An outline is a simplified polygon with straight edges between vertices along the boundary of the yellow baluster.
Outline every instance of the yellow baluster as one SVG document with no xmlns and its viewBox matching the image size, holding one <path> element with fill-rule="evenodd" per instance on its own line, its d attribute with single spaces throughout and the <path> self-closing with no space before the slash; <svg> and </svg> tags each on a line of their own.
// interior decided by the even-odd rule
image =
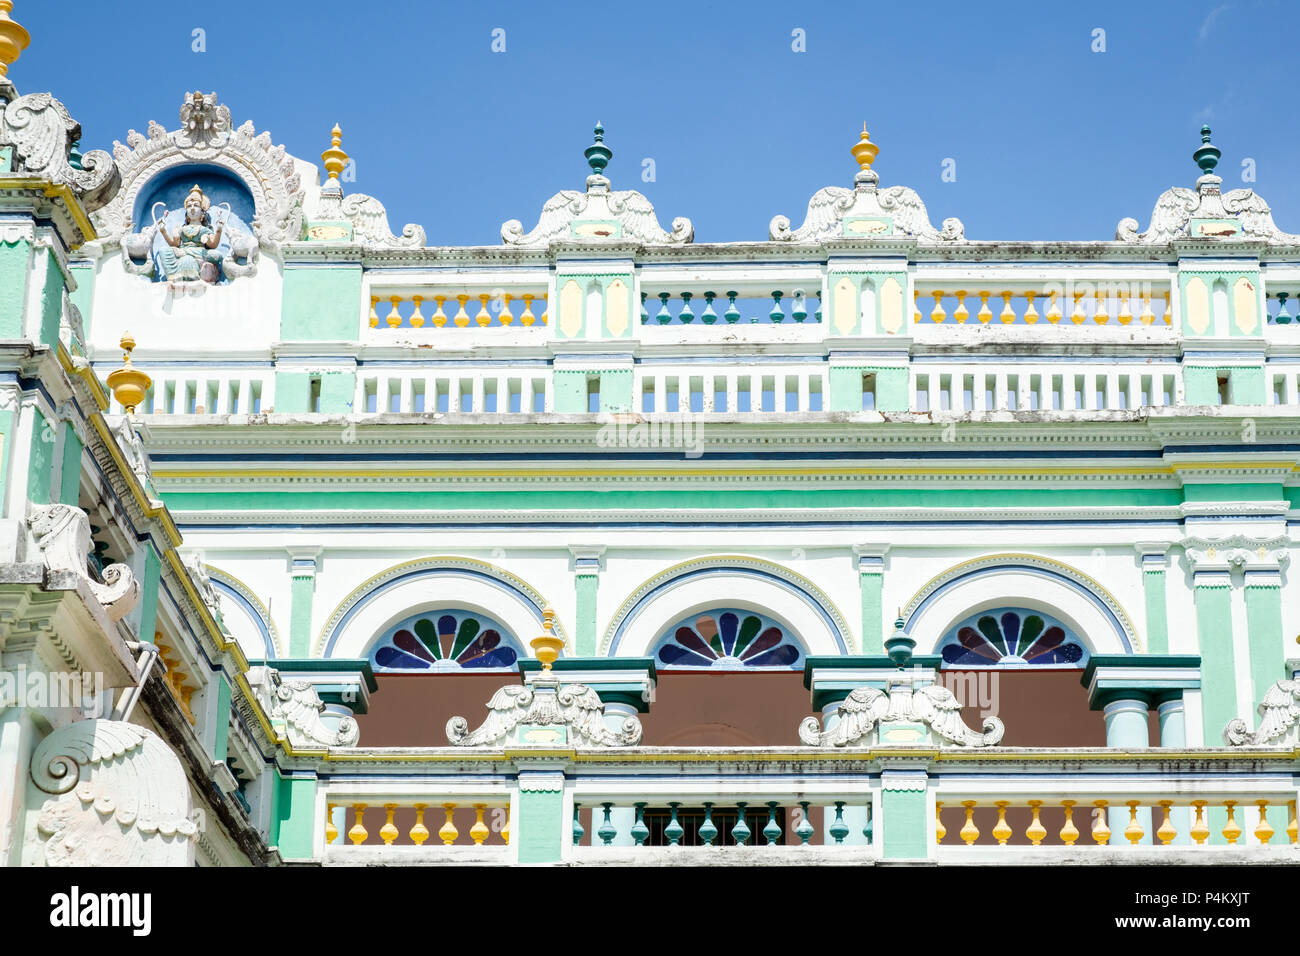
<svg viewBox="0 0 1300 956">
<path fill-rule="evenodd" d="M 964 304 L 964 300 L 968 293 L 964 290 L 960 290 L 955 293 L 957 300 L 957 306 L 954 312 L 954 318 L 958 324 L 964 324 L 969 317 L 969 311 Z"/>
<path fill-rule="evenodd" d="M 1297 801 L 1294 800 L 1289 803 L 1288 807 L 1289 817 L 1286 831 L 1288 835 L 1290 844 L 1295 845 L 1300 841 L 1300 827 L 1297 822 Z"/>
<path fill-rule="evenodd" d="M 443 841 L 444 845 L 452 845 L 459 836 L 459 832 L 455 826 L 453 820 L 453 814 L 456 805 L 453 803 L 446 803 L 442 805 L 445 813 L 445 822 L 438 832 L 440 837 Z"/>
<path fill-rule="evenodd" d="M 534 296 L 530 294 L 524 294 L 522 297 L 525 304 L 524 310 L 520 317 L 521 326 L 531 327 L 535 321 L 535 317 L 532 311 L 531 306 Z"/>
<path fill-rule="evenodd" d="M 429 837 L 429 831 L 424 823 L 424 813 L 427 808 L 427 804 L 422 803 L 418 803 L 413 805 L 416 815 L 415 822 L 408 834 L 412 842 L 418 846 L 422 846 Z"/>
<path fill-rule="evenodd" d="M 1062 313 L 1057 301 L 1058 291 L 1052 291 L 1048 293 L 1050 297 L 1050 304 L 1046 316 L 1050 324 L 1057 324 L 1062 317 Z"/>
<path fill-rule="evenodd" d="M 1266 811 L 1268 804 L 1268 800 L 1256 800 L 1259 811 L 1259 820 L 1254 830 L 1254 834 L 1261 844 L 1268 844 L 1275 832 L 1267 820 Z"/>
<path fill-rule="evenodd" d="M 398 309 L 401 299 L 397 296 L 392 296 L 390 299 L 391 308 L 390 312 L 386 317 L 386 322 L 390 328 L 396 328 L 401 325 L 402 319 L 399 313 Z"/>
<path fill-rule="evenodd" d="M 332 819 L 333 811 L 337 805 L 327 803 L 327 809 L 325 833 L 326 841 L 327 845 L 334 843 L 338 836 L 338 830 Z"/>
<path fill-rule="evenodd" d="M 1118 296 L 1120 303 L 1120 310 L 1117 316 L 1118 323 L 1122 325 L 1127 325 L 1131 323 L 1133 316 L 1131 310 L 1131 293 L 1126 291 Z"/>
<path fill-rule="evenodd" d="M 544 309 L 539 321 L 542 326 L 546 326 L 548 323 L 548 311 Z M 547 302 L 549 297 L 549 293 L 544 293 L 542 296 L 543 302 Z"/>
<path fill-rule="evenodd" d="M 434 297 L 437 307 L 435 312 L 431 319 L 432 325 L 436 328 L 440 328 L 444 327 L 447 321 L 447 317 L 444 311 L 443 306 L 447 297 L 442 295 L 435 295 Z"/>
<path fill-rule="evenodd" d="M 940 801 L 936 801 L 936 843 L 941 844 L 947 833 L 941 818 L 941 810 L 944 804 Z"/>
<path fill-rule="evenodd" d="M 378 328 L 379 320 L 376 309 L 377 305 L 380 300 L 379 297 L 371 297 L 371 301 L 369 317 L 369 324 L 371 328 Z"/>
<path fill-rule="evenodd" d="M 1243 831 L 1240 825 L 1236 822 L 1234 814 L 1237 801 L 1225 801 L 1224 805 L 1227 809 L 1228 817 L 1222 832 L 1223 837 L 1226 839 L 1229 845 L 1235 845 L 1240 837 Z"/>
<path fill-rule="evenodd" d="M 1013 292 L 1009 291 L 1002 291 L 1001 295 L 1004 300 L 1004 307 L 999 316 L 1000 320 L 1003 324 L 1010 324 L 1015 322 L 1016 316 L 1010 304 L 1010 302 Z"/>
<path fill-rule="evenodd" d="M 1104 325 L 1108 323 L 1109 319 L 1109 315 L 1107 311 L 1107 296 L 1099 287 L 1095 294 L 1096 306 L 1094 313 L 1094 322 L 1099 325 Z"/>
<path fill-rule="evenodd" d="M 1169 845 L 1177 835 L 1176 830 L 1172 824 L 1171 817 L 1171 808 L 1174 802 L 1167 800 L 1162 800 L 1159 805 L 1164 809 L 1164 815 L 1162 823 L 1155 833 L 1163 845 Z"/>
<path fill-rule="evenodd" d="M 1034 301 L 1037 293 L 1031 290 L 1024 293 L 1027 303 L 1027 307 L 1023 317 L 1025 324 L 1032 325 L 1036 323 L 1040 317 L 1038 312 L 1034 309 Z"/>
<path fill-rule="evenodd" d="M 1046 828 L 1042 824 L 1039 818 L 1042 801 L 1036 800 L 1032 800 L 1027 802 L 1032 811 L 1032 819 L 1030 824 L 1026 831 L 1026 835 L 1031 841 L 1031 845 L 1036 846 L 1041 845 L 1041 841 L 1047 834 Z"/>
<path fill-rule="evenodd" d="M 1070 317 L 1073 324 L 1083 324 L 1086 320 L 1086 315 L 1081 306 L 1081 300 L 1085 293 L 1081 291 L 1076 291 L 1072 293 L 1074 300 L 1074 307 Z"/>
<path fill-rule="evenodd" d="M 1009 805 L 1009 801 L 996 801 L 995 805 L 998 809 L 998 819 L 992 831 L 993 836 L 997 839 L 999 845 L 1006 845 L 1007 841 L 1012 834 L 1012 830 L 1005 820 L 1005 814 L 1006 810 Z"/>
<path fill-rule="evenodd" d="M 1111 836 L 1107 821 L 1107 810 L 1108 802 L 1104 800 L 1097 800 L 1092 804 L 1098 809 L 1091 830 L 1091 835 L 1095 843 L 1099 845 L 1108 844 Z"/>
<path fill-rule="evenodd" d="M 1144 290 L 1141 295 L 1143 307 L 1138 320 L 1144 325 L 1150 325 L 1154 322 L 1155 316 L 1151 309 L 1151 294 L 1150 290 Z"/>
<path fill-rule="evenodd" d="M 413 297 L 414 309 L 408 320 L 410 326 L 417 328 L 423 327 L 426 318 L 422 315 L 421 308 L 423 297 L 417 295 Z"/>
<path fill-rule="evenodd" d="M 502 309 L 498 318 L 501 325 L 508 326 L 513 322 L 514 317 L 510 311 L 509 305 L 513 297 L 509 294 L 503 294 L 502 299 Z"/>
<path fill-rule="evenodd" d="M 981 301 L 981 307 L 977 313 L 977 318 L 982 324 L 986 324 L 990 322 L 992 317 L 992 313 L 988 306 L 988 299 L 992 293 L 988 291 L 982 291 L 978 293 Z"/>
<path fill-rule="evenodd" d="M 365 842 L 368 836 L 368 832 L 363 825 L 363 815 L 367 805 L 363 803 L 352 804 L 355 817 L 354 824 L 348 831 L 348 837 L 354 845 L 360 845 Z"/>
<path fill-rule="evenodd" d="M 1130 812 L 1130 820 L 1124 831 L 1124 835 L 1129 841 L 1131 845 L 1137 845 L 1143 837 L 1144 832 L 1137 818 L 1137 810 L 1140 802 L 1135 800 L 1126 802 Z"/>
<path fill-rule="evenodd" d="M 930 293 L 934 300 L 934 307 L 929 315 L 933 323 L 940 324 L 945 320 L 946 316 L 941 301 L 945 293 L 937 290 Z"/>
<path fill-rule="evenodd" d="M 1065 845 L 1072 846 L 1076 843 L 1080 834 L 1072 819 L 1073 808 L 1076 804 L 1075 800 L 1063 800 L 1061 804 L 1065 812 L 1065 820 L 1058 836 Z"/>
<path fill-rule="evenodd" d="M 917 301 L 919 294 L 919 290 L 914 289 L 914 323 L 921 323 L 922 317 L 919 308 L 919 304 Z"/>
<path fill-rule="evenodd" d="M 481 327 L 487 327 L 491 322 L 491 316 L 487 308 L 487 303 L 491 297 L 489 293 L 484 293 L 479 295 L 480 303 L 480 311 L 475 317 L 477 324 Z"/>
<path fill-rule="evenodd" d="M 1195 843 L 1199 845 L 1205 844 L 1211 832 L 1204 815 L 1207 802 L 1203 800 L 1196 800 L 1192 804 L 1195 809 L 1195 818 L 1189 832 Z"/>
<path fill-rule="evenodd" d="M 465 304 L 469 299 L 469 295 L 457 295 L 456 298 L 459 304 L 459 310 L 453 317 L 454 324 L 458 327 L 465 327 L 469 324 L 470 318 L 468 314 L 465 310 Z"/>
<path fill-rule="evenodd" d="M 507 805 L 505 823 L 501 832 L 502 837 L 504 844 L 509 844 L 510 840 L 510 809 Z"/>
<path fill-rule="evenodd" d="M 486 808 L 486 804 L 475 804 L 474 808 L 476 812 L 476 821 L 470 831 L 470 835 L 476 845 L 482 845 L 490 833 L 488 826 L 484 822 L 484 812 Z"/>
<path fill-rule="evenodd" d="M 980 835 L 980 832 L 973 821 L 973 812 L 978 802 L 971 800 L 961 802 L 965 810 L 965 821 L 959 833 L 960 836 L 967 846 L 973 845 Z"/>
<path fill-rule="evenodd" d="M 400 833 L 394 823 L 393 818 L 398 805 L 390 803 L 383 806 L 386 812 L 386 821 L 379 831 L 381 837 L 385 845 L 391 845 Z"/>
<path fill-rule="evenodd" d="M 1164 294 L 1165 304 L 1165 310 L 1163 314 L 1163 318 L 1164 324 L 1168 326 L 1172 324 L 1171 291 L 1167 290 Z"/>
</svg>

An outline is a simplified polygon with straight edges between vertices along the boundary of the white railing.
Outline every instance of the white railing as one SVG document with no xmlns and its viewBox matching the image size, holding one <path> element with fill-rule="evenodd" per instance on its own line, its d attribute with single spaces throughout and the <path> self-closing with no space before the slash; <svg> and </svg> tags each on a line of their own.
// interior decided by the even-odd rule
<svg viewBox="0 0 1300 956">
<path fill-rule="evenodd" d="M 756 413 L 818 412 L 829 409 L 827 375 L 824 364 L 786 364 L 674 368 L 642 364 L 635 369 L 633 391 L 633 411 L 648 413 L 699 412 Z"/>
<path fill-rule="evenodd" d="M 180 369 L 137 362 L 137 367 L 146 368 L 154 381 L 137 413 L 145 415 L 197 415 L 256 414 L 270 411 L 274 405 L 274 370 L 269 368 L 254 369 L 213 367 Z M 124 411 L 119 402 L 110 398 L 110 413 L 120 414 Z"/>
<path fill-rule="evenodd" d="M 911 365 L 911 410 L 919 412 L 943 412 L 1120 410 L 1178 405 L 1183 402 L 1182 376 L 1177 365 L 1121 367 L 1109 366 L 1078 367 L 1007 365 L 994 369 L 985 364 L 933 365 L 927 363 Z"/>
<path fill-rule="evenodd" d="M 553 406 L 549 370 L 544 367 L 531 368 L 522 366 L 517 368 L 475 370 L 449 367 L 445 370 L 425 368 L 419 371 L 372 371 L 364 368 L 358 372 L 353 409 L 359 413 L 525 414 L 551 411 Z"/>
</svg>

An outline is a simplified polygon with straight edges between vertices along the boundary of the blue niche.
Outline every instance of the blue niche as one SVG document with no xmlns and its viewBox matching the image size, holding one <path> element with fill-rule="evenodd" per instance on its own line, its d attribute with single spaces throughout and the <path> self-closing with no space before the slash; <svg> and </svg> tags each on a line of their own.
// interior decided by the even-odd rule
<svg viewBox="0 0 1300 956">
<path fill-rule="evenodd" d="M 132 213 L 134 228 L 141 232 L 153 226 L 153 210 L 158 201 L 165 204 L 167 212 L 164 222 L 169 233 L 176 235 L 185 221 L 184 201 L 196 184 L 211 202 L 208 212 L 213 228 L 224 218 L 222 237 L 215 250 L 221 257 L 229 256 L 232 238 L 242 235 L 252 237 L 251 223 L 256 215 L 254 198 L 245 184 L 232 172 L 222 167 L 210 164 L 191 164 L 167 170 L 150 180 L 137 196 Z M 167 245 L 159 232 L 154 239 L 151 252 L 154 262 L 154 281 L 168 281 L 161 255 Z M 221 272 L 218 284 L 225 284 L 230 278 Z M 228 214 L 223 204 L 229 204 Z"/>
</svg>

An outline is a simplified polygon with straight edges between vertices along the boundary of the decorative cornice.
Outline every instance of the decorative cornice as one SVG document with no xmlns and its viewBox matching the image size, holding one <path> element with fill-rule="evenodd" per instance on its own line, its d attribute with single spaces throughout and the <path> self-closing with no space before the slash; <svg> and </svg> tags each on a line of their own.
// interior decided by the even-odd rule
<svg viewBox="0 0 1300 956">
<path fill-rule="evenodd" d="M 1181 542 L 1187 567 L 1192 573 L 1222 571 L 1240 568 L 1249 571 L 1279 571 L 1289 563 L 1291 539 L 1285 535 L 1266 538 L 1254 538 L 1240 534 L 1236 534 L 1217 539 L 1210 539 L 1194 536 L 1186 538 Z"/>
</svg>

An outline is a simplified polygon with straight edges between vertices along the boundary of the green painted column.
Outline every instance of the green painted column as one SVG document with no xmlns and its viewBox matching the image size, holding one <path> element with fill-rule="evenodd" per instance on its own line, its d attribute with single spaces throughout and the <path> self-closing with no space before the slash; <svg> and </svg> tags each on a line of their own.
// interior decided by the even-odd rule
<svg viewBox="0 0 1300 956">
<path fill-rule="evenodd" d="M 275 394 L 274 407 L 277 413 L 304 413 L 310 411 L 311 383 L 311 376 L 308 372 L 282 371 L 277 369 L 275 373 Z"/>
<path fill-rule="evenodd" d="M 215 732 L 213 747 L 213 759 L 224 764 L 228 756 L 228 744 L 229 722 L 231 714 L 232 694 L 229 682 L 222 673 L 217 675 L 217 696 L 216 711 L 214 716 Z"/>
<path fill-rule="evenodd" d="M 311 656 L 312 618 L 314 591 L 314 580 L 317 569 L 318 549 L 313 549 L 309 552 L 291 554 L 290 657 L 306 658 Z"/>
<path fill-rule="evenodd" d="M 927 793 L 928 776 L 924 768 L 914 769 L 883 770 L 881 778 L 881 807 L 876 819 L 874 832 L 882 844 L 882 858 L 887 859 L 926 859 L 932 842 L 929 836 L 930 821 L 933 816 L 933 805 Z"/>
<path fill-rule="evenodd" d="M 861 649 L 860 653 L 868 655 L 884 654 L 884 624 L 883 593 L 884 558 L 889 545 L 857 545 L 854 549 L 858 559 L 858 564 L 862 611 Z"/>
<path fill-rule="evenodd" d="M 1149 704 L 1145 696 L 1139 693 L 1131 697 L 1117 697 L 1104 705 L 1103 712 L 1105 723 L 1107 747 L 1127 750 L 1150 747 L 1148 718 Z M 1109 845 L 1127 845 L 1124 829 L 1128 826 L 1130 818 L 1128 808 L 1112 806 L 1107 812 L 1108 824 L 1111 833 Z M 1145 834 L 1152 834 L 1151 813 L 1149 807 L 1138 808 L 1137 819 Z"/>
<path fill-rule="evenodd" d="M 314 773 L 283 775 L 278 768 L 274 769 L 278 782 L 273 823 L 276 844 L 282 857 L 287 860 L 304 860 L 313 858 L 316 827 L 316 801 L 317 779 Z"/>
<path fill-rule="evenodd" d="M 566 839 L 571 843 L 571 822 L 564 813 L 564 774 L 562 770 L 547 764 L 530 764 L 519 764 L 519 784 L 517 818 L 511 822 L 511 838 L 518 841 L 518 862 L 523 863 L 551 863 L 560 861 Z"/>
<path fill-rule="evenodd" d="M 558 413 L 582 413 L 588 411 L 588 372 L 582 370 L 558 369 L 553 372 L 553 410 Z"/>
<path fill-rule="evenodd" d="M 580 657 L 594 657 L 597 653 L 597 599 L 598 575 L 604 568 L 604 546 L 570 546 L 571 560 L 570 568 L 575 574 L 576 606 L 574 644 L 576 655 Z"/>
<path fill-rule="evenodd" d="M 24 320 L 31 256 L 31 245 L 27 239 L 19 239 L 12 242 L 0 241 L 0 339 L 20 339 L 25 337 Z"/>
<path fill-rule="evenodd" d="M 1219 405 L 1218 372 L 1217 367 L 1184 366 L 1183 374 L 1185 403 L 1189 405 Z"/>
<path fill-rule="evenodd" d="M 1266 692 L 1277 681 L 1285 677 L 1285 656 L 1282 610 L 1280 570 L 1248 570 L 1246 570 L 1244 592 L 1249 640 L 1253 699 L 1249 708 L 1252 714 Z"/>
<path fill-rule="evenodd" d="M 319 266 L 300 263 L 286 263 L 283 275 L 280 338 L 284 341 L 357 341 L 362 316 L 362 269 L 360 265 L 348 263 Z"/>
<path fill-rule="evenodd" d="M 1236 690 L 1231 607 L 1231 586 L 1228 570 L 1194 570 L 1194 592 L 1199 648 L 1202 659 L 1202 701 L 1204 742 L 1211 747 L 1221 743 L 1223 730 L 1227 723 L 1238 715 L 1238 704 Z"/>
<path fill-rule="evenodd" d="M 830 392 L 829 409 L 833 411 L 862 411 L 867 404 L 874 405 L 874 411 L 907 411 L 910 405 L 908 390 L 909 377 L 908 368 L 896 366 L 891 367 L 856 365 L 836 365 L 832 363 L 828 375 L 828 387 Z M 864 375 L 874 375 L 874 398 L 869 404 L 864 397 Z"/>
<path fill-rule="evenodd" d="M 142 594 L 140 605 L 141 611 L 138 635 L 140 641 L 154 643 L 161 568 L 161 562 L 151 543 L 146 543 L 143 548 L 142 567 L 136 569 L 141 581 Z"/>
<path fill-rule="evenodd" d="M 83 445 L 71 422 L 63 422 L 63 442 L 60 472 L 60 488 L 58 498 L 60 503 L 76 506 L 79 500 L 81 468 Z"/>
<path fill-rule="evenodd" d="M 54 423 L 49 422 L 38 408 L 31 406 L 32 424 L 28 464 L 28 497 L 32 503 L 47 504 L 54 502 L 53 487 L 56 430 Z"/>
<path fill-rule="evenodd" d="M 321 372 L 320 404 L 319 411 L 326 414 L 340 414 L 361 411 L 353 408 L 356 391 L 356 375 L 354 371 L 342 371 L 337 370 Z"/>
<path fill-rule="evenodd" d="M 1138 545 L 1141 554 L 1146 616 L 1146 652 L 1152 654 L 1166 654 L 1169 648 L 1168 633 L 1166 578 L 1165 570 L 1167 565 L 1166 545 L 1162 544 Z"/>
</svg>

